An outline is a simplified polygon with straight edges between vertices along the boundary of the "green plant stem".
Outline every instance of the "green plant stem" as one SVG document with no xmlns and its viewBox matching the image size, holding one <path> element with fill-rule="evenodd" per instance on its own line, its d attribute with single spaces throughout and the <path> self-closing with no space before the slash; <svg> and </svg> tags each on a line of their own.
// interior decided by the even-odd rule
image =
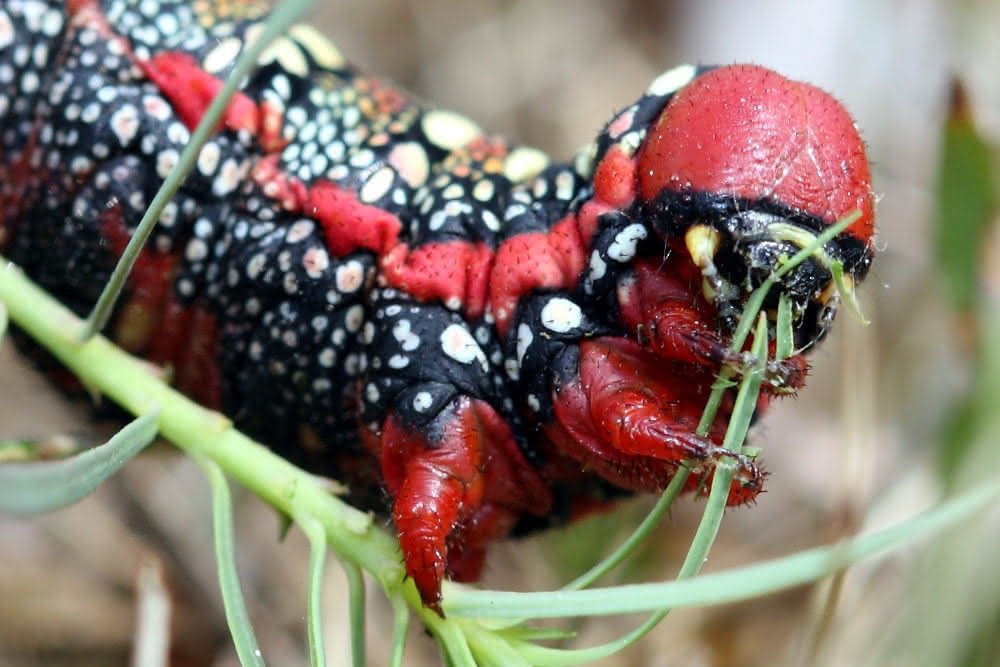
<svg viewBox="0 0 1000 667">
<path fill-rule="evenodd" d="M 357 565 L 345 559 L 340 559 L 348 582 L 349 598 L 349 609 L 352 667 L 365 667 L 366 661 L 365 630 L 366 626 L 365 611 L 365 586 L 362 571 Z"/>
<path fill-rule="evenodd" d="M 712 486 L 703 516 L 678 575 L 678 579 L 688 578 L 697 574 L 708 555 L 720 527 L 736 468 L 732 462 L 725 461 L 716 465 Z M 739 453 L 742 447 L 760 390 L 768 340 L 766 318 L 761 314 L 754 340 L 753 353 L 761 362 L 761 367 L 747 376 L 741 384 L 722 446 L 726 449 Z"/>
<path fill-rule="evenodd" d="M 326 659 L 322 617 L 322 600 L 323 578 L 327 543 L 325 530 L 320 522 L 311 517 L 305 517 L 297 521 L 308 539 L 310 546 L 307 613 L 308 641 L 311 663 L 315 667 L 325 667 Z"/>
<path fill-rule="evenodd" d="M 390 667 L 400 667 L 402 664 L 406 640 L 410 618 L 410 611 L 404 599 L 394 594 L 390 599 L 394 617 L 391 650 L 391 655 L 388 663 Z"/>
<path fill-rule="evenodd" d="M 231 496 L 225 475 L 216 463 L 201 456 L 194 457 L 204 471 L 210 483 L 212 500 L 214 541 L 219 578 L 219 584 L 227 620 L 233 639 L 236 651 L 242 665 L 249 667 L 264 667 L 263 658 L 253 631 L 238 577 L 235 549 Z"/>
<path fill-rule="evenodd" d="M 272 41 L 288 30 L 316 0 L 284 0 L 276 5 L 259 38 L 245 47 L 221 89 L 203 115 L 190 140 L 145 212 L 81 331 L 81 340 L 86 340 L 104 328 L 128 276 L 163 210 L 195 164 L 203 146 L 217 131 L 219 122 L 229 102 L 243 81 L 256 67 L 257 60 Z"/>
<path fill-rule="evenodd" d="M 501 618 L 511 617 L 544 618 L 608 615 L 656 610 L 667 604 L 674 608 L 718 605 L 739 601 L 780 591 L 823 578 L 854 563 L 926 537 L 986 510 L 1000 499 L 1000 479 L 970 489 L 932 508 L 883 530 L 859 536 L 831 545 L 798 552 L 792 555 L 747 566 L 678 581 L 542 593 L 515 593 L 500 591 L 457 589 L 451 592 L 448 611 L 468 617 Z"/>
<path fill-rule="evenodd" d="M 321 480 L 299 469 L 233 428 L 231 422 L 219 413 L 206 409 L 165 385 L 154 373 L 151 366 L 123 352 L 102 336 L 96 336 L 83 343 L 79 342 L 84 325 L 81 320 L 26 278 L 17 266 L 0 256 L 0 299 L 7 305 L 11 319 L 85 382 L 100 387 L 102 392 L 129 412 L 138 415 L 160 410 L 159 433 L 190 455 L 209 458 L 266 502 L 285 514 L 295 517 L 312 516 L 322 523 L 330 543 L 341 555 L 370 572 L 385 590 L 402 594 L 429 628 L 435 633 L 445 621 L 422 606 L 413 583 L 405 580 L 396 542 L 391 535 L 373 526 L 371 516 L 348 505 L 331 494 Z"/>
</svg>

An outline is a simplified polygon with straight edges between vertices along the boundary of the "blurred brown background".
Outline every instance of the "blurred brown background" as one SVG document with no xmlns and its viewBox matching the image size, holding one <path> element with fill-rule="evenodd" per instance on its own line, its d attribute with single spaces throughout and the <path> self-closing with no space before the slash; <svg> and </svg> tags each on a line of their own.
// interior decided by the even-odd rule
<svg viewBox="0 0 1000 667">
<path fill-rule="evenodd" d="M 658 73 L 678 63 L 756 62 L 831 90 L 853 113 L 869 145 L 877 193 L 881 252 L 860 297 L 872 325 L 864 329 L 843 312 L 836 332 L 813 358 L 815 376 L 799 398 L 778 404 L 754 434 L 772 476 L 756 507 L 729 512 L 706 571 L 782 555 L 909 515 L 932 502 L 937 493 L 929 449 L 969 376 L 962 356 L 963 334 L 943 304 L 933 271 L 930 229 L 938 152 L 951 75 L 959 74 L 967 84 L 974 112 L 988 135 L 1000 138 L 1000 2 L 842 0 L 838 2 L 678 2 L 366 0 L 321 2 L 312 20 L 355 62 L 436 103 L 468 115 L 483 126 L 566 158 L 615 112 L 635 98 Z M 194 466 L 164 446 L 135 462 L 92 497 L 70 509 L 34 521 L 0 519 L 0 665 L 127 665 L 136 606 L 135 579 L 143 563 L 159 563 L 171 591 L 176 665 L 235 665 L 216 588 L 207 487 Z M 856 664 L 871 660 L 885 630 L 906 607 L 913 550 L 854 568 L 844 580 L 838 607 L 823 621 L 824 587 L 809 587 L 739 605 L 674 612 L 645 640 L 601 665 L 686 665 Z M 278 544 L 278 520 L 270 510 L 245 493 L 240 496 L 237 523 L 241 576 L 265 654 L 273 665 L 306 665 L 304 627 L 307 548 L 297 531 Z M 639 499 L 614 516 L 545 537 L 497 546 L 488 565 L 486 586 L 531 589 L 556 588 L 629 531 L 649 503 Z M 68 432 L 96 442 L 109 431 L 88 418 L 85 406 L 66 403 L 13 354 L 7 342 L 0 353 L 0 437 L 39 437 Z M 670 578 L 680 564 L 701 510 L 698 503 L 683 500 L 629 574 L 644 580 Z M 344 575 L 333 565 L 328 569 L 326 621 L 331 664 L 347 661 Z M 369 591 L 370 664 L 385 664 L 391 615 L 378 591 Z M 637 618 L 581 621 L 576 647 L 614 639 L 635 625 Z M 439 658 L 432 640 L 413 627 L 405 664 L 436 664 Z M 904 650 L 893 664 L 915 664 Z"/>
</svg>

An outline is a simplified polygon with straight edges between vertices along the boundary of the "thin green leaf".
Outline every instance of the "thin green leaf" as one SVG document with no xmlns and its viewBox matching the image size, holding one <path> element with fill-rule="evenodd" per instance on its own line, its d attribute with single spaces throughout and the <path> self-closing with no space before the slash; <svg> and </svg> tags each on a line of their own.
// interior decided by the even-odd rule
<svg viewBox="0 0 1000 667">
<path fill-rule="evenodd" d="M 158 413 L 141 416 L 122 429 L 106 443 L 69 458 L 53 461 L 0 464 L 0 512 L 24 515 L 48 512 L 71 504 L 85 497 L 145 448 L 154 438 L 157 431 Z"/>
<path fill-rule="evenodd" d="M 843 264 L 839 261 L 835 261 L 830 264 L 830 269 L 839 294 L 844 304 L 853 315 L 863 324 L 867 326 L 871 323 L 865 316 L 862 311 L 856 295 L 856 291 L 852 281 L 849 282 L 845 276 L 843 269 Z"/>
<path fill-rule="evenodd" d="M 410 611 L 405 601 L 401 596 L 395 595 L 390 600 L 393 609 L 394 617 L 391 656 L 388 664 L 391 667 L 401 667 L 405 648 L 406 639 L 410 617 Z"/>
<path fill-rule="evenodd" d="M 488 667 L 531 667 L 530 662 L 514 647 L 520 642 L 516 640 L 508 640 L 476 623 L 462 623 L 462 627 L 468 638 L 478 664 Z"/>
<path fill-rule="evenodd" d="M 435 634 L 442 652 L 452 667 L 477 667 L 475 659 L 462 628 L 457 622 L 449 621 L 444 621 L 436 625 Z"/>
<path fill-rule="evenodd" d="M 326 667 L 326 656 L 323 637 L 322 606 L 322 597 L 323 579 L 327 542 L 325 529 L 319 521 L 311 518 L 304 518 L 300 524 L 309 541 L 310 549 L 308 595 L 307 614 L 308 640 L 311 663 L 314 667 Z"/>
<path fill-rule="evenodd" d="M 82 340 L 87 340 L 104 328 L 128 276 L 143 247 L 165 207 L 195 164 L 203 146 L 216 132 L 221 118 L 232 97 L 246 77 L 256 68 L 258 59 L 274 39 L 280 36 L 297 21 L 315 0 L 285 0 L 276 5 L 258 39 L 245 47 L 224 85 L 202 117 L 186 146 L 145 212 L 84 326 Z"/>
<path fill-rule="evenodd" d="M 505 629 L 498 631 L 499 634 L 508 639 L 514 639 L 528 641 L 557 640 L 562 640 L 574 638 L 579 634 L 576 631 L 564 630 L 556 628 L 548 628 L 519 626 Z"/>
<path fill-rule="evenodd" d="M 878 557 L 890 550 L 929 536 L 979 513 L 1000 501 L 1000 482 L 994 481 L 973 488 L 926 511 L 883 530 L 858 536 L 827 546 L 801 551 L 788 556 L 752 565 L 677 581 L 544 593 L 513 593 L 501 591 L 458 589 L 451 591 L 446 608 L 449 615 L 488 618 L 546 618 L 613 615 L 654 610 L 666 606 L 673 608 L 709 606 L 729 603 L 769 594 L 817 580 L 864 559 Z"/>
<path fill-rule="evenodd" d="M 561 667 L 589 663 L 616 654 L 640 639 L 651 630 L 665 617 L 669 610 L 662 610 L 653 614 L 631 632 L 615 640 L 596 646 L 583 649 L 560 649 L 540 646 L 526 642 L 520 643 L 516 641 L 511 641 L 518 653 L 532 664 L 541 667 Z"/>
<path fill-rule="evenodd" d="M 352 667 L 363 667 L 366 663 L 366 656 L 365 627 L 366 623 L 365 606 L 365 586 L 361 569 L 354 563 L 345 559 L 340 559 L 348 581 L 351 648 Z"/>
<path fill-rule="evenodd" d="M 794 341 L 792 321 L 791 301 L 786 293 L 782 292 L 779 296 L 779 300 L 775 328 L 776 335 L 775 356 L 775 360 L 783 360 L 789 358 L 792 354 L 794 346 Z"/>
<path fill-rule="evenodd" d="M 957 81 L 953 83 L 949 115 L 944 128 L 938 175 L 933 247 L 937 253 L 936 267 L 944 284 L 947 295 L 955 307 L 967 311 L 974 308 L 981 292 L 982 249 L 997 205 L 996 180 L 991 147 L 976 128 L 968 101 L 961 85 Z"/>
<path fill-rule="evenodd" d="M 720 527 L 736 468 L 732 461 L 722 461 L 716 465 L 710 492 L 703 515 L 684 562 L 678 574 L 678 580 L 696 575 L 706 559 Z M 765 316 L 761 313 L 759 319 L 752 352 L 761 362 L 761 368 L 746 375 L 741 383 L 723 442 L 723 448 L 739 453 L 746 436 L 756 406 L 762 379 L 762 371 L 767 352 L 767 324 Z"/>
<path fill-rule="evenodd" d="M 201 457 L 195 458 L 203 469 L 211 486 L 216 559 L 220 586 L 227 621 L 241 665 L 249 667 L 264 667 L 264 662 L 250 620 L 239 581 L 236 560 L 231 497 L 227 481 L 221 469 L 214 461 Z"/>
</svg>

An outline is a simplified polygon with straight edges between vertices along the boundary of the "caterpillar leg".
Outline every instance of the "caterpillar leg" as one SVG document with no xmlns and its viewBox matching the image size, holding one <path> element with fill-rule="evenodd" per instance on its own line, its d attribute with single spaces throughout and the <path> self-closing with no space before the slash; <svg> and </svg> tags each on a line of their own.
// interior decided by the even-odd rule
<svg viewBox="0 0 1000 667">
<path fill-rule="evenodd" d="M 679 465 L 686 461 L 692 462 L 695 480 L 706 480 L 719 460 L 731 459 L 739 466 L 729 498 L 729 504 L 740 504 L 750 500 L 761 490 L 763 475 L 754 463 L 717 445 L 724 428 L 724 420 L 717 420 L 706 439 L 695 432 L 707 393 L 697 390 L 710 386 L 710 376 L 699 377 L 697 372 L 688 372 L 687 377 L 665 367 L 663 361 L 630 340 L 610 336 L 580 343 L 578 372 L 552 391 L 553 419 L 546 427 L 546 434 L 563 450 L 614 483 L 638 490 L 659 491 L 673 477 Z"/>
<path fill-rule="evenodd" d="M 469 322 L 441 305 L 421 303 L 392 289 L 373 290 L 371 317 L 362 334 L 367 345 L 367 373 L 360 389 L 365 440 L 381 462 L 383 480 L 392 500 L 392 514 L 408 575 L 414 580 L 425 604 L 440 612 L 440 583 L 448 573 L 467 580 L 477 577 L 489 541 L 509 534 L 517 518 L 527 514 L 544 516 L 552 504 L 551 492 L 535 466 L 527 460 L 516 438 L 519 425 L 512 402 L 490 358 L 501 359 L 499 347 L 484 322 Z"/>
<path fill-rule="evenodd" d="M 425 604 L 440 613 L 441 583 L 447 573 L 463 580 L 478 579 L 487 545 L 492 539 L 508 535 L 517 517 L 524 512 L 539 513 L 548 509 L 548 493 L 541 481 L 518 467 L 525 464 L 508 430 L 503 428 L 495 411 L 483 401 L 460 395 L 426 425 L 410 424 L 394 413 L 387 419 L 380 438 L 383 475 L 393 501 L 392 515 L 402 550 L 407 573 L 414 581 Z M 402 400 L 418 400 L 421 390 L 403 392 Z"/>
<path fill-rule="evenodd" d="M 749 372 L 757 361 L 748 353 L 735 351 L 729 348 L 715 327 L 711 325 L 713 318 L 692 301 L 689 287 L 686 280 L 662 271 L 646 262 L 639 262 L 636 268 L 634 279 L 619 292 L 623 317 L 629 325 L 636 329 L 647 347 L 663 358 L 699 364 L 715 369 L 727 364 L 739 373 Z M 809 366 L 801 354 L 785 360 L 769 363 L 765 380 L 768 386 L 778 392 L 792 392 L 804 386 Z"/>
</svg>

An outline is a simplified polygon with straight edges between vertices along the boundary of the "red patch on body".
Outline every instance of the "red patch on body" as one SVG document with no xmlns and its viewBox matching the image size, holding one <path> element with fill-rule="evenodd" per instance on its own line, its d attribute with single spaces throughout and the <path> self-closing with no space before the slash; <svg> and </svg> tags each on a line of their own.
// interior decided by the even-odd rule
<svg viewBox="0 0 1000 667">
<path fill-rule="evenodd" d="M 547 233 L 537 232 L 516 235 L 503 243 L 497 250 L 489 284 L 489 297 L 491 309 L 496 321 L 497 330 L 503 337 L 515 313 L 520 298 L 538 288 L 569 288 L 575 285 L 584 269 L 586 246 L 574 217 L 570 214 L 551 228 Z"/>
<path fill-rule="evenodd" d="M 326 181 L 321 181 L 311 187 L 308 191 L 305 213 L 320 222 L 324 230 L 328 248 L 334 256 L 340 257 L 362 248 L 383 254 L 397 245 L 402 225 L 396 216 L 379 208 L 362 203 L 352 191 Z"/>
<path fill-rule="evenodd" d="M 483 243 L 455 240 L 451 241 L 428 243 L 412 249 L 402 242 L 393 248 L 381 259 L 382 274 L 388 285 L 402 290 L 422 301 L 440 300 L 450 308 L 456 304 L 460 304 L 467 316 L 474 319 L 482 315 L 486 306 L 489 271 L 493 258 L 493 251 Z"/>
<path fill-rule="evenodd" d="M 204 114 L 224 85 L 221 79 L 204 71 L 192 55 L 180 52 L 163 52 L 155 55 L 150 59 L 136 63 L 171 103 L 175 112 L 190 130 L 194 130 Z M 256 104 L 244 93 L 236 92 L 227 106 L 220 125 L 235 131 L 245 130 L 258 137 L 260 126 L 260 112 Z"/>
</svg>

